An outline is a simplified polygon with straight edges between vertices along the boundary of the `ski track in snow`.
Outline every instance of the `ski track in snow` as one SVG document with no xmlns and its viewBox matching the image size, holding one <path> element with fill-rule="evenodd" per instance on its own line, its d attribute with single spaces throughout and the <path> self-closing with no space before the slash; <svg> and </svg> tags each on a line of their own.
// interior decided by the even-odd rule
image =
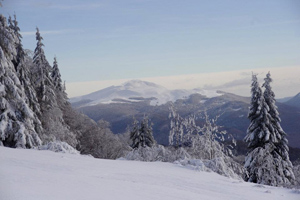
<svg viewBox="0 0 300 200">
<path fill-rule="evenodd" d="M 161 199 L 166 200 L 198 199 L 205 200 L 214 200 L 218 199 L 227 200 L 251 200 L 255 199 L 264 200 L 300 200 L 300 194 L 299 190 L 286 189 L 247 183 L 237 180 L 224 177 L 214 173 L 192 170 L 182 166 L 169 163 L 153 162 L 144 162 L 120 160 L 109 160 L 97 159 L 87 156 L 56 153 L 49 151 L 43 151 L 24 149 L 15 149 L 0 147 L 0 200 L 7 200 L 98 200 L 157 200 Z"/>
</svg>

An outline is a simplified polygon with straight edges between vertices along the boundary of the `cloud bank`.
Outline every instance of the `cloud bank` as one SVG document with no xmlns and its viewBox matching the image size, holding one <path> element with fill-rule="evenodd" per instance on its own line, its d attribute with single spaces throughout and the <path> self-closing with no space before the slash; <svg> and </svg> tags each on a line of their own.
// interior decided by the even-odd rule
<svg viewBox="0 0 300 200">
<path fill-rule="evenodd" d="M 155 77 L 139 78 L 143 80 L 156 83 L 170 89 L 190 89 L 199 88 L 213 90 L 220 90 L 243 96 L 250 96 L 251 76 L 252 72 L 257 73 L 261 85 L 266 74 L 270 71 L 273 79 L 272 87 L 275 93 L 277 98 L 281 98 L 295 95 L 300 92 L 299 84 L 300 86 L 300 66 L 295 66 L 291 67 L 271 68 L 266 68 L 242 70 L 225 72 L 211 73 L 192 74 L 175 76 Z M 67 83 L 67 92 L 70 97 L 80 96 L 114 85 L 119 85 L 131 79 L 120 79 L 118 80 L 95 81 L 87 82 L 81 82 Z"/>
</svg>

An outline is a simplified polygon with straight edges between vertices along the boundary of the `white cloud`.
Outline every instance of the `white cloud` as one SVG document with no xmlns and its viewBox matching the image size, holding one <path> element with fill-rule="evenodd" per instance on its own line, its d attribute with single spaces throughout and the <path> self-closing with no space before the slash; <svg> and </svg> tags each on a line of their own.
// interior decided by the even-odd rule
<svg viewBox="0 0 300 200">
<path fill-rule="evenodd" d="M 142 80 L 153 82 L 163 86 L 169 89 L 187 89 L 202 88 L 220 90 L 233 93 L 244 96 L 249 96 L 250 92 L 251 76 L 252 72 L 257 72 L 261 85 L 266 74 L 269 70 L 273 79 L 273 83 L 272 86 L 277 98 L 280 98 L 295 95 L 300 92 L 299 86 L 300 84 L 300 66 L 293 67 L 267 68 L 232 71 L 226 72 L 210 73 L 194 74 L 174 76 L 157 77 L 139 78 Z M 114 85 L 119 85 L 131 79 L 121 79 L 119 80 L 98 81 L 86 82 L 67 83 L 67 91 L 70 97 L 78 96 L 86 94 Z"/>
</svg>

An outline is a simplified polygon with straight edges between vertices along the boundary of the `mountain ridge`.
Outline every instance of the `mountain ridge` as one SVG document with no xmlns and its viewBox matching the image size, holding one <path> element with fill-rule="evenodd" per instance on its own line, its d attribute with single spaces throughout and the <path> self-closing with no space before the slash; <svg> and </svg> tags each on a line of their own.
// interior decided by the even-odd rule
<svg viewBox="0 0 300 200">
<path fill-rule="evenodd" d="M 96 105 L 100 103 L 104 104 L 115 103 L 120 103 L 128 101 L 132 101 L 132 98 L 152 98 L 149 103 L 152 105 L 159 105 L 167 103 L 169 101 L 176 101 L 177 99 L 188 98 L 192 94 L 198 93 L 204 95 L 208 97 L 213 97 L 218 96 L 223 94 L 217 91 L 209 90 L 203 90 L 198 88 L 190 90 L 181 89 L 171 90 L 157 84 L 151 82 L 143 81 L 135 79 L 135 80 L 128 81 L 119 86 L 111 86 L 94 92 L 89 94 L 77 97 L 71 98 L 70 101 L 73 105 L 77 105 L 77 107 L 90 106 Z"/>
<path fill-rule="evenodd" d="M 284 102 L 287 106 L 288 105 L 300 108 L 300 91 L 299 93 L 290 99 L 288 101 Z"/>
</svg>

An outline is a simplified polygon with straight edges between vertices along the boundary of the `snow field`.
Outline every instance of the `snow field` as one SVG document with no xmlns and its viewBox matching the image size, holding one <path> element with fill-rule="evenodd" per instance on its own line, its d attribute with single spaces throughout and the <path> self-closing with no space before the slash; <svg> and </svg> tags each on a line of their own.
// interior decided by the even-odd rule
<svg viewBox="0 0 300 200">
<path fill-rule="evenodd" d="M 252 199 L 269 200 L 300 200 L 300 195 L 299 190 L 272 187 L 254 184 L 224 177 L 214 173 L 192 170 L 180 165 L 170 163 L 154 162 L 146 162 L 119 160 L 109 160 L 97 159 L 87 156 L 70 154 L 56 153 L 49 151 L 42 151 L 23 149 L 15 149 L 0 147 L 0 199 L 7 200 L 74 200 L 80 200 L 84 199 L 89 200 L 105 200 L 109 199 L 116 200 L 120 199 L 125 200 L 157 200 L 161 199 L 168 200 L 190 199 L 213 200 L 217 199 L 228 200 L 243 200 Z"/>
</svg>

